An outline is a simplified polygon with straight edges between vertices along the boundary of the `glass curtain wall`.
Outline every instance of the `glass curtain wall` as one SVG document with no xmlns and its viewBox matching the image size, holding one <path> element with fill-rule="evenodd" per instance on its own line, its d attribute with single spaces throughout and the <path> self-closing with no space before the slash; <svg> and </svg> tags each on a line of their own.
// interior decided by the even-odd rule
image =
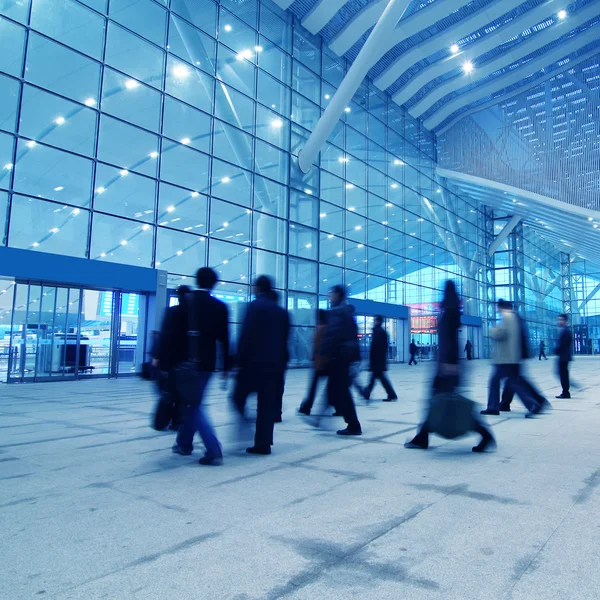
<svg viewBox="0 0 600 600">
<path fill-rule="evenodd" d="M 197 267 L 208 264 L 220 273 L 219 297 L 231 304 L 235 335 L 254 275 L 265 273 L 273 276 L 294 323 L 292 347 L 295 364 L 308 362 L 316 310 L 330 285 L 343 282 L 352 297 L 410 305 L 436 303 L 444 279 L 455 278 L 463 294 L 467 314 L 486 315 L 485 224 L 482 208 L 436 176 L 434 136 L 367 79 L 350 102 L 309 175 L 300 174 L 294 160 L 342 80 L 348 65 L 269 0 L 7 0 L 0 5 L 0 229 L 3 243 L 13 247 L 167 270 L 171 287 L 190 282 Z"/>
</svg>

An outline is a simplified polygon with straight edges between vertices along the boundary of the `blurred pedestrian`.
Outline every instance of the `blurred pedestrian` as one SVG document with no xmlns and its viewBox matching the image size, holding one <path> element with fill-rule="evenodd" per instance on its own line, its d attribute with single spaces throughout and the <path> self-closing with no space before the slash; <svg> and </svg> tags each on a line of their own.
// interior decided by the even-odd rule
<svg viewBox="0 0 600 600">
<path fill-rule="evenodd" d="M 542 341 L 540 341 L 539 352 L 539 359 L 541 362 L 542 358 L 542 357 L 546 360 L 548 360 L 546 355 L 545 348 L 545 343 L 542 339 Z"/>
<path fill-rule="evenodd" d="M 465 347 L 465 351 L 467 359 L 467 360 L 471 361 L 472 359 L 472 352 L 473 346 L 469 339 L 467 341 Z"/>
<path fill-rule="evenodd" d="M 527 342 L 523 326 L 520 319 L 513 310 L 513 306 L 511 302 L 503 300 L 498 300 L 498 310 L 501 316 L 500 324 L 490 330 L 490 337 L 496 341 L 496 350 L 494 358 L 494 371 L 489 383 L 488 404 L 486 409 L 480 412 L 485 415 L 500 415 L 500 385 L 502 381 L 508 379 L 511 389 L 517 393 L 529 412 L 526 416 L 532 416 L 539 413 L 542 409 L 543 405 L 534 398 L 531 385 L 524 381 L 521 371 L 521 363 L 523 359 L 528 357 Z"/>
<path fill-rule="evenodd" d="M 327 311 L 319 308 L 317 312 L 318 322 L 313 344 L 313 350 L 312 355 L 313 369 L 310 387 L 307 396 L 302 403 L 298 411 L 303 414 L 309 416 L 313 406 L 317 390 L 319 380 L 326 377 L 326 357 L 320 354 L 321 345 L 324 332 L 327 322 Z"/>
<path fill-rule="evenodd" d="M 277 304 L 277 296 L 270 278 L 264 275 L 257 278 L 253 287 L 255 299 L 249 306 L 244 320 L 238 344 L 239 380 L 243 382 L 241 391 L 234 396 L 236 407 L 241 416 L 245 418 L 245 404 L 248 393 L 255 391 L 257 395 L 257 413 L 254 446 L 247 448 L 247 453 L 266 455 L 270 454 L 273 441 L 274 424 L 281 419 L 282 398 L 284 391 L 285 373 L 289 359 L 288 342 L 290 327 L 288 312 Z"/>
<path fill-rule="evenodd" d="M 440 306 L 442 313 L 438 326 L 439 343 L 436 374 L 433 383 L 433 396 L 448 394 L 454 394 L 460 382 L 458 333 L 461 326 L 461 317 L 460 300 L 453 281 L 449 280 L 445 284 L 444 295 Z M 481 434 L 481 442 L 473 448 L 473 452 L 483 452 L 495 443 L 492 434 L 476 416 L 471 408 L 467 417 L 466 429 Z M 430 428 L 428 416 L 413 439 L 405 444 L 406 448 L 423 449 L 428 449 Z"/>
<path fill-rule="evenodd" d="M 342 414 L 347 424 L 345 429 L 337 431 L 339 436 L 361 435 L 362 431 L 350 389 L 352 382 L 350 371 L 351 364 L 360 361 L 360 352 L 357 335 L 358 331 L 353 315 L 355 310 L 347 304 L 345 290 L 342 286 L 337 285 L 332 287 L 329 294 L 330 306 L 327 323 L 324 332 L 320 350 L 320 354 L 327 359 L 328 384 L 327 391 L 329 403 L 337 408 Z"/>
<path fill-rule="evenodd" d="M 193 451 L 193 438 L 197 430 L 206 448 L 205 456 L 198 461 L 204 465 L 222 465 L 222 449 L 202 402 L 206 387 L 215 369 L 217 360 L 217 342 L 221 344 L 222 368 L 222 377 L 226 379 L 227 375 L 229 354 L 228 319 L 228 310 L 226 305 L 209 294 L 218 281 L 217 275 L 211 268 L 205 267 L 198 270 L 196 279 L 199 290 L 183 294 L 180 303 L 172 310 L 161 331 L 158 354 L 158 364 L 162 370 L 166 366 L 170 369 L 174 377 L 174 385 L 180 397 L 181 407 L 181 421 L 173 450 L 175 454 L 190 455 Z"/>
<path fill-rule="evenodd" d="M 413 364 L 417 365 L 416 356 L 419 350 L 419 348 L 414 339 L 413 338 L 409 346 L 409 353 L 410 355 L 409 366 Z"/>
<path fill-rule="evenodd" d="M 382 383 L 387 395 L 386 401 L 396 401 L 398 397 L 392 385 L 385 374 L 387 367 L 387 360 L 389 341 L 387 332 L 383 327 L 383 316 L 377 315 L 374 319 L 374 326 L 373 330 L 369 356 L 371 377 L 369 383 L 363 391 L 364 397 L 368 402 L 377 379 Z"/>
<path fill-rule="evenodd" d="M 570 389 L 570 385 L 569 364 L 572 360 L 572 351 L 573 339 L 571 331 L 568 325 L 568 315 L 562 313 L 558 318 L 558 324 L 560 331 L 559 340 L 555 352 L 558 358 L 558 373 L 562 389 L 561 395 L 555 396 L 560 399 L 567 399 L 571 398 Z"/>
</svg>

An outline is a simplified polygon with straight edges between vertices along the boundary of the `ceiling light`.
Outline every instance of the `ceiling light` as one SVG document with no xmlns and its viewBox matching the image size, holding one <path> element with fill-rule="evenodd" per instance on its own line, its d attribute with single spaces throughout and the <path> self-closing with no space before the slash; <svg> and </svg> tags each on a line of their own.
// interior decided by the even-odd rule
<svg viewBox="0 0 600 600">
<path fill-rule="evenodd" d="M 450 47 L 450 51 L 454 54 L 458 53 L 460 49 L 458 45 L 459 44 L 454 44 Z"/>
<path fill-rule="evenodd" d="M 37 242 L 35 242 L 31 245 L 34 247 L 38 247 L 39 245 L 39 243 Z"/>
<path fill-rule="evenodd" d="M 324 218 L 328 215 L 325 213 L 320 213 L 320 218 Z"/>
<path fill-rule="evenodd" d="M 119 243 L 123 246 L 127 245 L 128 243 L 128 241 L 127 240 L 123 240 Z"/>
<path fill-rule="evenodd" d="M 259 45 L 258 45 L 254 47 L 255 51 L 258 53 L 262 52 L 263 51 L 263 47 Z"/>
<path fill-rule="evenodd" d="M 593 221 L 593 217 L 588 217 L 588 221 Z"/>
<path fill-rule="evenodd" d="M 75 216 L 76 216 L 80 214 L 80 209 L 76 208 L 70 213 Z"/>
<path fill-rule="evenodd" d="M 331 99 L 330 98 L 330 95 L 329 94 L 325 94 L 324 98 L 327 100 Z"/>
<path fill-rule="evenodd" d="M 339 157 L 338 160 L 338 162 L 342 163 L 346 163 L 348 162 L 348 158 L 346 157 Z"/>
<path fill-rule="evenodd" d="M 89 107 L 93 107 L 96 105 L 96 101 L 95 99 L 90 97 L 91 98 L 87 98 L 84 102 L 85 105 Z"/>
<path fill-rule="evenodd" d="M 237 58 L 239 60 L 248 59 L 252 58 L 252 51 L 249 49 L 245 49 L 238 53 Z"/>
<path fill-rule="evenodd" d="M 283 121 L 280 119 L 273 119 L 275 120 L 271 121 L 271 126 L 274 128 L 281 128 L 283 125 Z"/>
<path fill-rule="evenodd" d="M 473 71 L 474 67 L 473 63 L 470 61 L 468 61 L 463 64 L 463 72 L 464 70 L 465 74 L 469 74 Z"/>
<path fill-rule="evenodd" d="M 34 148 L 36 146 L 36 142 L 32 140 L 30 141 L 28 141 L 26 145 L 27 145 L 28 148 Z"/>
<path fill-rule="evenodd" d="M 149 154 L 149 156 L 152 158 L 157 158 L 159 155 L 159 153 L 155 151 L 154 151 Z"/>
<path fill-rule="evenodd" d="M 58 233 L 59 229 L 55 227 L 51 229 L 50 232 L 51 233 L 53 234 Z"/>
<path fill-rule="evenodd" d="M 343 110 L 347 113 L 350 113 L 351 111 L 350 107 L 347 107 Z"/>
<path fill-rule="evenodd" d="M 54 191 L 58 192 L 63 190 L 65 188 L 62 186 L 58 186 L 54 188 Z"/>
<path fill-rule="evenodd" d="M 167 212 L 174 212 L 175 210 L 175 206 L 170 205 L 172 206 L 167 207 Z"/>
<path fill-rule="evenodd" d="M 395 159 L 393 163 L 393 164 L 397 166 L 401 166 L 405 164 L 402 160 L 398 159 Z"/>
<path fill-rule="evenodd" d="M 172 73 L 176 78 L 183 79 L 188 77 L 190 73 L 188 69 L 188 68 L 183 65 L 177 65 L 172 69 Z"/>
<path fill-rule="evenodd" d="M 355 186 L 353 184 L 349 183 L 346 184 L 346 189 L 348 189 L 349 190 L 354 189 Z"/>
<path fill-rule="evenodd" d="M 59 117 L 58 117 L 54 120 L 55 124 L 60 125 L 64 124 L 65 120 L 65 118 L 61 116 Z"/>
<path fill-rule="evenodd" d="M 226 184 L 230 182 L 231 181 L 230 177 L 226 176 L 221 179 L 221 183 Z"/>
<path fill-rule="evenodd" d="M 227 23 L 224 27 L 224 30 L 227 32 L 231 32 L 232 30 L 232 26 L 228 24 Z"/>
<path fill-rule="evenodd" d="M 567 15 L 567 11 L 563 9 L 557 13 L 558 18 L 561 20 L 562 20 L 566 19 Z"/>
<path fill-rule="evenodd" d="M 313 194 L 312 190 L 311 190 L 307 188 L 303 191 L 308 195 L 312 195 Z"/>
<path fill-rule="evenodd" d="M 392 186 L 390 187 L 393 189 L 395 189 L 399 186 L 395 183 L 394 183 L 390 185 Z"/>
<path fill-rule="evenodd" d="M 5 170 L 9 170 L 9 171 L 13 168 L 13 164 L 11 163 L 7 163 L 4 167 Z"/>
<path fill-rule="evenodd" d="M 107 190 L 103 187 L 101 186 L 97 188 L 96 191 L 97 194 L 101 194 L 105 192 Z"/>
<path fill-rule="evenodd" d="M 126 177 L 129 173 L 130 172 L 126 169 L 124 169 L 120 171 L 120 176 L 122 177 Z"/>
<path fill-rule="evenodd" d="M 136 80 L 132 79 L 128 79 L 125 83 L 125 87 L 130 90 L 137 88 L 139 85 L 139 84 Z"/>
<path fill-rule="evenodd" d="M 190 138 L 189 137 L 185 137 L 180 140 L 181 144 L 185 145 L 189 145 L 191 142 Z"/>
</svg>

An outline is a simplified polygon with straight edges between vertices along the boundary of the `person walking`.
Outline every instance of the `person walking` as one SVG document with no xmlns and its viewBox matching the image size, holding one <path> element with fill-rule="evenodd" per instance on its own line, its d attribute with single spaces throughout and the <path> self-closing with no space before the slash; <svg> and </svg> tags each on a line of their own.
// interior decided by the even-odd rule
<svg viewBox="0 0 600 600">
<path fill-rule="evenodd" d="M 364 400 L 369 400 L 376 381 L 379 380 L 382 384 L 388 397 L 383 401 L 396 401 L 398 397 L 392 385 L 386 376 L 388 348 L 389 343 L 387 331 L 383 328 L 383 316 L 377 315 L 374 319 L 374 325 L 370 350 L 370 366 L 371 376 L 370 381 L 363 392 Z"/>
<path fill-rule="evenodd" d="M 313 371 L 308 394 L 298 409 L 299 413 L 309 416 L 313 406 L 316 394 L 318 383 L 320 379 L 326 376 L 326 358 L 320 354 L 320 350 L 324 331 L 327 323 L 327 311 L 322 309 L 318 309 L 318 323 L 313 343 L 313 351 L 312 355 Z"/>
<path fill-rule="evenodd" d="M 502 318 L 499 324 L 490 330 L 490 337 L 496 341 L 496 351 L 494 361 L 495 365 L 493 375 L 489 382 L 488 403 L 487 408 L 480 413 L 486 415 L 500 415 L 500 383 L 507 378 L 511 389 L 518 394 L 523 403 L 529 411 L 528 417 L 538 414 L 542 409 L 542 404 L 535 400 L 531 392 L 531 386 L 526 384 L 522 378 L 520 366 L 522 359 L 526 357 L 525 351 L 526 343 L 522 324 L 518 316 L 514 313 L 512 303 L 504 300 L 498 300 L 498 309 Z"/>
<path fill-rule="evenodd" d="M 263 275 L 257 278 L 253 287 L 255 299 L 249 306 L 244 320 L 238 344 L 239 378 L 243 381 L 241 392 L 234 396 L 238 412 L 244 418 L 246 398 L 251 391 L 257 392 L 257 414 L 254 445 L 245 451 L 251 454 L 270 455 L 273 442 L 274 424 L 280 420 L 285 381 L 285 373 L 289 359 L 288 344 L 290 325 L 288 312 L 278 304 L 271 279 Z"/>
<path fill-rule="evenodd" d="M 559 340 L 555 352 L 558 358 L 558 373 L 562 389 L 561 394 L 555 397 L 561 399 L 567 399 L 571 398 L 570 389 L 570 385 L 569 364 L 572 360 L 572 350 L 573 340 L 572 333 L 568 325 L 568 315 L 562 313 L 558 318 L 558 324 L 560 331 Z"/>
<path fill-rule="evenodd" d="M 337 431 L 338 435 L 346 436 L 361 435 L 362 430 L 350 390 L 352 379 L 350 373 L 351 364 L 360 360 L 360 351 L 357 337 L 358 331 L 353 315 L 355 310 L 347 304 L 345 290 L 342 286 L 337 285 L 332 287 L 329 294 L 330 306 L 327 323 L 323 335 L 320 351 L 321 356 L 326 357 L 327 363 L 328 381 L 327 394 L 329 403 L 334 406 L 342 414 L 347 425 L 345 429 Z"/>
<path fill-rule="evenodd" d="M 539 359 L 541 362 L 542 358 L 542 356 L 545 360 L 549 360 L 548 359 L 545 352 L 545 343 L 542 339 L 542 341 L 540 341 L 539 352 Z"/>
<path fill-rule="evenodd" d="M 453 281 L 448 280 L 445 285 L 444 294 L 440 307 L 442 311 L 438 329 L 439 333 L 439 345 L 437 357 L 437 368 L 433 383 L 433 395 L 454 393 L 460 382 L 458 333 L 461 325 L 460 312 L 460 300 Z M 473 415 L 471 426 L 471 430 L 481 435 L 481 442 L 471 450 L 478 453 L 486 451 L 491 445 L 495 445 L 494 437 L 481 421 Z M 429 439 L 430 430 L 426 418 L 416 436 L 404 445 L 407 449 L 428 449 Z"/>
<path fill-rule="evenodd" d="M 417 365 L 416 356 L 418 352 L 419 349 L 413 338 L 409 346 L 409 351 L 410 357 L 409 366 L 413 364 Z"/>
<path fill-rule="evenodd" d="M 203 465 L 221 465 L 223 460 L 222 448 L 202 403 L 206 387 L 216 367 L 217 343 L 221 344 L 222 368 L 222 376 L 226 381 L 229 362 L 228 307 L 210 294 L 218 280 L 217 274 L 210 268 L 204 267 L 198 270 L 196 279 L 199 290 L 185 294 L 166 320 L 161 331 L 157 356 L 157 364 L 160 368 L 169 367 L 174 379 L 173 385 L 178 387 L 181 398 L 181 420 L 173 452 L 185 456 L 192 454 L 194 434 L 198 432 L 206 448 L 205 454 L 198 462 Z M 180 369 L 184 364 L 188 365 L 192 364 L 196 375 L 193 379 L 193 389 L 187 389 L 187 397 L 178 385 L 184 380 Z"/>
<path fill-rule="evenodd" d="M 472 352 L 473 346 L 469 339 L 467 341 L 465 347 L 465 351 L 467 359 L 467 360 L 471 361 L 472 359 Z"/>
</svg>

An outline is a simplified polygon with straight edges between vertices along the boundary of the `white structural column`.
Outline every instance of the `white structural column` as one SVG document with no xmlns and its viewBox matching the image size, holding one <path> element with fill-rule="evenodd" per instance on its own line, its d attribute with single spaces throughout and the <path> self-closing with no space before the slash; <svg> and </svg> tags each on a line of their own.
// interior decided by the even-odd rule
<svg viewBox="0 0 600 600">
<path fill-rule="evenodd" d="M 521 221 L 521 217 L 518 215 L 514 215 L 511 219 L 505 226 L 500 233 L 496 236 L 489 249 L 489 256 L 493 256 L 495 253 L 506 240 L 510 234 Z"/>
<path fill-rule="evenodd" d="M 340 9 L 350 1 L 348 0 L 319 0 L 304 18 L 302 21 L 302 25 L 312 34 L 316 34 L 323 29 Z"/>
<path fill-rule="evenodd" d="M 349 70 L 306 143 L 303 149 L 299 152 L 298 163 L 302 173 L 308 173 L 313 163 L 330 134 L 370 69 L 380 56 L 378 45 L 381 39 L 389 36 L 412 0 L 389 0 L 388 5 Z"/>
<path fill-rule="evenodd" d="M 376 0 L 361 10 L 342 30 L 332 41 L 329 46 L 332 51 L 339 56 L 345 54 L 361 37 L 361 36 L 377 23 L 385 11 L 388 0 Z"/>
<path fill-rule="evenodd" d="M 411 78 L 401 90 L 394 96 L 394 100 L 403 105 L 428 83 L 450 71 L 461 66 L 465 63 L 471 61 L 495 48 L 499 47 L 528 28 L 551 16 L 551 12 L 555 7 L 550 5 L 560 0 L 547 0 L 549 1 L 527 12 L 491 33 L 465 46 L 464 50 L 443 60 L 438 61 L 429 66 L 422 69 L 416 76 Z M 515 6 L 510 6 L 510 2 L 494 5 L 485 13 L 491 13 L 486 17 L 487 24 L 498 18 L 496 12 L 501 10 L 503 15 L 510 11 Z M 448 48 L 460 38 L 456 38 L 444 46 Z M 472 33 L 476 29 L 473 29 L 468 33 Z M 492 11 L 495 6 L 496 11 Z"/>
<path fill-rule="evenodd" d="M 541 49 L 561 36 L 582 25 L 600 14 L 600 4 L 591 4 L 575 13 L 568 19 L 556 22 L 555 24 L 532 36 L 507 53 L 487 62 L 467 76 L 461 75 L 443 82 L 437 86 L 410 109 L 411 116 L 417 118 L 429 110 L 436 102 L 457 89 L 473 83 L 515 63 L 527 56 Z M 511 38 L 504 39 L 500 38 L 498 46 Z M 453 68 L 459 66 L 454 62 Z M 498 36 L 503 32 L 500 28 Z M 467 56 L 465 60 L 471 58 Z"/>
<path fill-rule="evenodd" d="M 545 68 L 566 57 L 571 53 L 576 51 L 598 38 L 598 25 L 595 26 L 578 35 L 551 51 L 545 53 L 540 57 L 525 63 L 503 75 L 466 93 L 460 95 L 445 104 L 424 122 L 426 128 L 432 130 L 438 126 L 447 118 L 453 115 L 456 111 L 473 103 L 482 98 L 489 96 L 525 79 L 540 70 Z"/>
</svg>

